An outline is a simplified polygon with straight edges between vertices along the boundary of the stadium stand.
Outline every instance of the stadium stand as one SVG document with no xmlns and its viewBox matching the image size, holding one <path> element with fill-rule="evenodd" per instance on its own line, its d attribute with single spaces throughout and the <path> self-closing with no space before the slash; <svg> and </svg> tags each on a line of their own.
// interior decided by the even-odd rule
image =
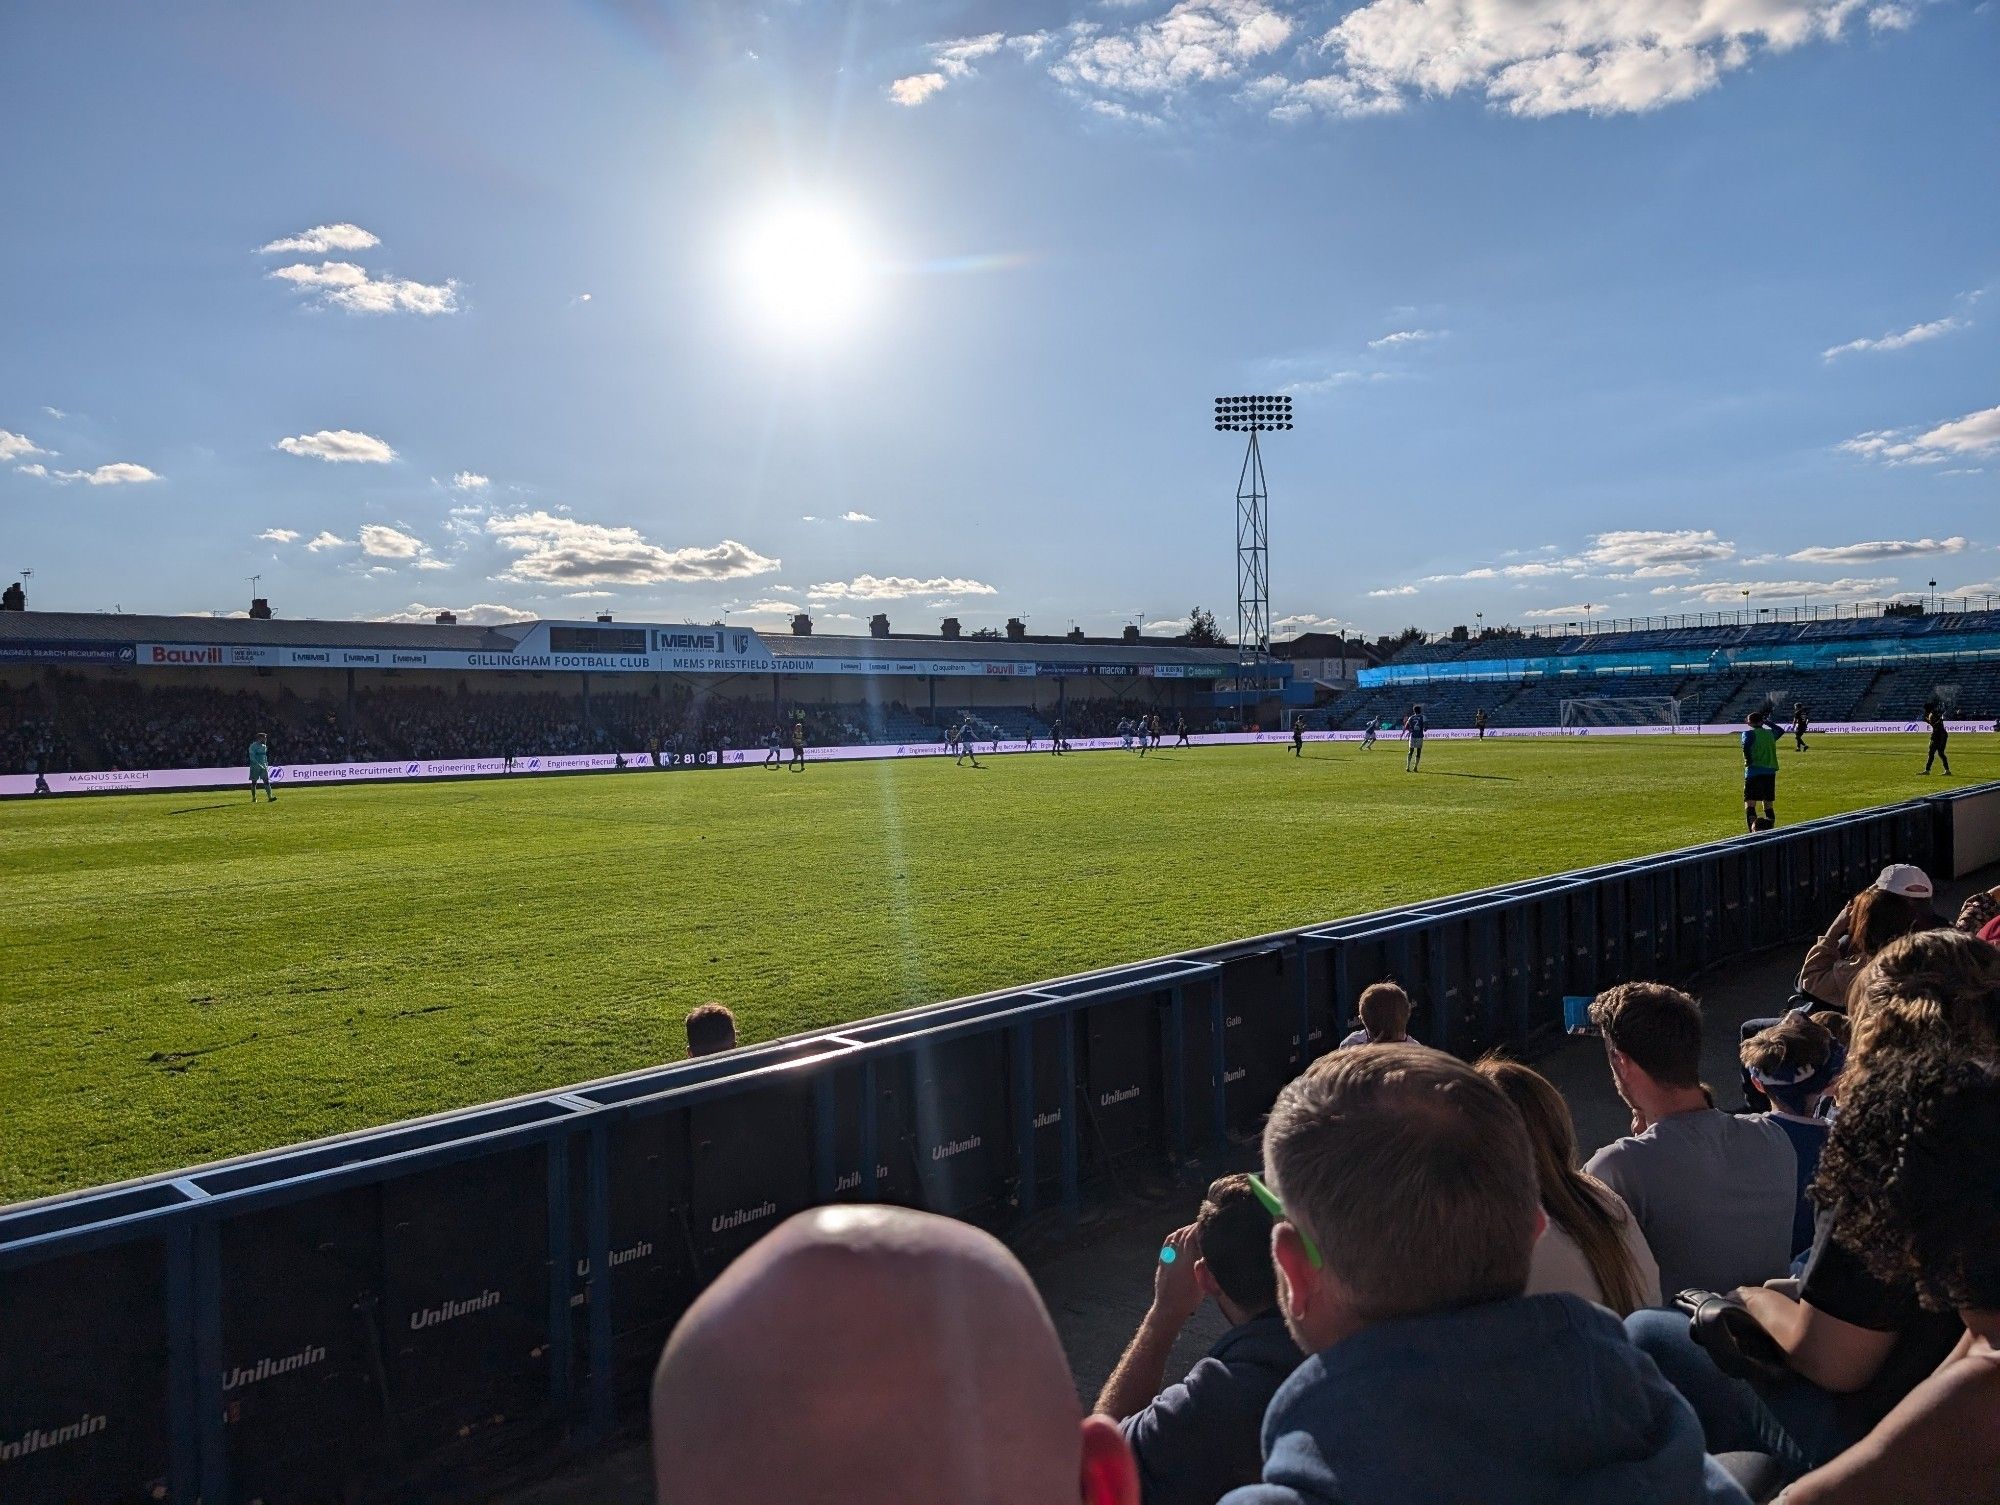
<svg viewBox="0 0 2000 1505">
<path fill-rule="evenodd" d="M 1956 718 L 1984 722 L 2000 720 L 2000 611 L 1976 611 L 1763 623 L 1652 627 L 1540 637 L 1498 631 L 1464 642 L 1445 640 L 1410 645 L 1313 713 L 1312 724 L 1334 730 L 1355 730 L 1370 720 L 1396 722 L 1418 701 L 1434 727 L 1467 727 L 1481 709 L 1495 729 L 1559 726 L 1562 700 L 1582 696 L 1675 696 L 1683 725 L 1737 724 L 1754 709 L 1766 709 L 1787 722 L 1794 706 L 1804 706 L 1811 723 L 1916 719 L 1934 705 Z"/>
<path fill-rule="evenodd" d="M 1211 687 L 1236 666 L 1234 652 L 1153 639 L 832 637 L 770 638 L 718 626 L 660 629 L 637 624 L 519 624 L 504 628 L 12 612 L 0 614 L 0 772 L 82 772 L 233 766 L 259 730 L 283 764 L 658 751 L 663 762 L 762 747 L 772 732 L 803 721 L 809 746 L 938 744 L 949 727 L 969 722 L 979 739 L 1046 742 L 1059 716 L 1069 737 L 1110 734 L 1121 719 L 1153 714 L 1204 731 L 1219 725 Z M 644 644 L 690 635 L 736 640 L 726 673 Z M 586 657 L 590 634 L 614 634 L 623 646 Z M 741 672 L 762 653 L 767 671 Z M 556 648 L 561 633 L 585 648 Z"/>
</svg>

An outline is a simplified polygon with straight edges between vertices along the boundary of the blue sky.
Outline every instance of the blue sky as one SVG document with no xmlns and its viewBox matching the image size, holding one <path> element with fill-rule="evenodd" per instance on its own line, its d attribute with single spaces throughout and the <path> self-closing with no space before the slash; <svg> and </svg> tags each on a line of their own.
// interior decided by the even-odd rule
<svg viewBox="0 0 2000 1505">
<path fill-rule="evenodd" d="M 1299 427 L 1270 441 L 1273 612 L 1282 628 L 1537 621 L 1735 606 L 2000 587 L 2000 108 L 2000 4 L 1912 0 L 1464 0 L 900 3 L 109 4 L 16 0 L 0 30 L 0 572 L 32 568 L 35 607 L 183 612 L 241 609 L 255 573 L 281 616 L 380 617 L 426 609 L 779 624 L 800 606 L 833 632 L 885 611 L 899 630 L 1027 615 L 1034 631 L 1170 620 L 1199 603 L 1232 620 L 1235 445 L 1207 422 L 1215 393 L 1291 391 Z M 773 278 L 806 278 L 814 328 L 786 325 Z"/>
</svg>

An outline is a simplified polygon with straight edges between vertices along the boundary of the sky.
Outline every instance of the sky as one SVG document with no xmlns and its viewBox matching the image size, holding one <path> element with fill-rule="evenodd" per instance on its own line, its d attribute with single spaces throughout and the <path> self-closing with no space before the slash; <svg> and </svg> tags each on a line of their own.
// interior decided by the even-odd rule
<svg viewBox="0 0 2000 1505">
<path fill-rule="evenodd" d="M 1144 0 L 854 3 L 630 0 L 318 5 L 11 0 L 0 13 L 0 563 L 39 609 L 232 613 L 257 589 L 286 618 L 709 620 L 780 629 L 801 609 L 825 632 L 1027 620 L 1034 633 L 1175 622 L 1199 605 L 1233 628 L 1237 437 L 1211 428 L 1214 395 L 1290 393 L 1297 427 L 1268 437 L 1271 611 L 1279 634 L 1602 618 L 2000 590 L 2000 4 L 1993 0 Z"/>
</svg>

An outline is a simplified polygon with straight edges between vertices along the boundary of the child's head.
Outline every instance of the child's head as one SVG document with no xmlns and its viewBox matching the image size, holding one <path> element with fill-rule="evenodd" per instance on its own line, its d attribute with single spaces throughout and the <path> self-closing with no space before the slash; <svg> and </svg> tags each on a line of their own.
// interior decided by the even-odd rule
<svg viewBox="0 0 2000 1505">
<path fill-rule="evenodd" d="M 1397 1041 L 1407 1038 L 1407 1028 L 1412 1009 L 1410 1000 L 1404 989 L 1392 981 L 1382 981 L 1367 986 L 1360 995 L 1358 1009 L 1363 1027 L 1372 1042 L 1380 1043 Z"/>
<path fill-rule="evenodd" d="M 1844 1056 L 1828 1030 L 1801 1012 L 1787 1013 L 1779 1022 L 1744 1041 L 1740 1048 L 1740 1060 L 1760 1089 L 1783 1111 L 1809 1117 L 1837 1075 Z"/>
</svg>

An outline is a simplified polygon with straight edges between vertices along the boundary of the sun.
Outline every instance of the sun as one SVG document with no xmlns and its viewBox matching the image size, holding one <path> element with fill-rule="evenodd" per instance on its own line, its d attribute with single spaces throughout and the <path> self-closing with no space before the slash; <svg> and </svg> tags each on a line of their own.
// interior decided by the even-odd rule
<svg viewBox="0 0 2000 1505">
<path fill-rule="evenodd" d="M 774 206 L 750 222 L 733 255 L 735 275 L 750 310 L 777 336 L 800 340 L 822 340 L 854 325 L 870 298 L 873 266 L 864 240 L 853 218 L 834 204 L 799 199 Z"/>
</svg>

